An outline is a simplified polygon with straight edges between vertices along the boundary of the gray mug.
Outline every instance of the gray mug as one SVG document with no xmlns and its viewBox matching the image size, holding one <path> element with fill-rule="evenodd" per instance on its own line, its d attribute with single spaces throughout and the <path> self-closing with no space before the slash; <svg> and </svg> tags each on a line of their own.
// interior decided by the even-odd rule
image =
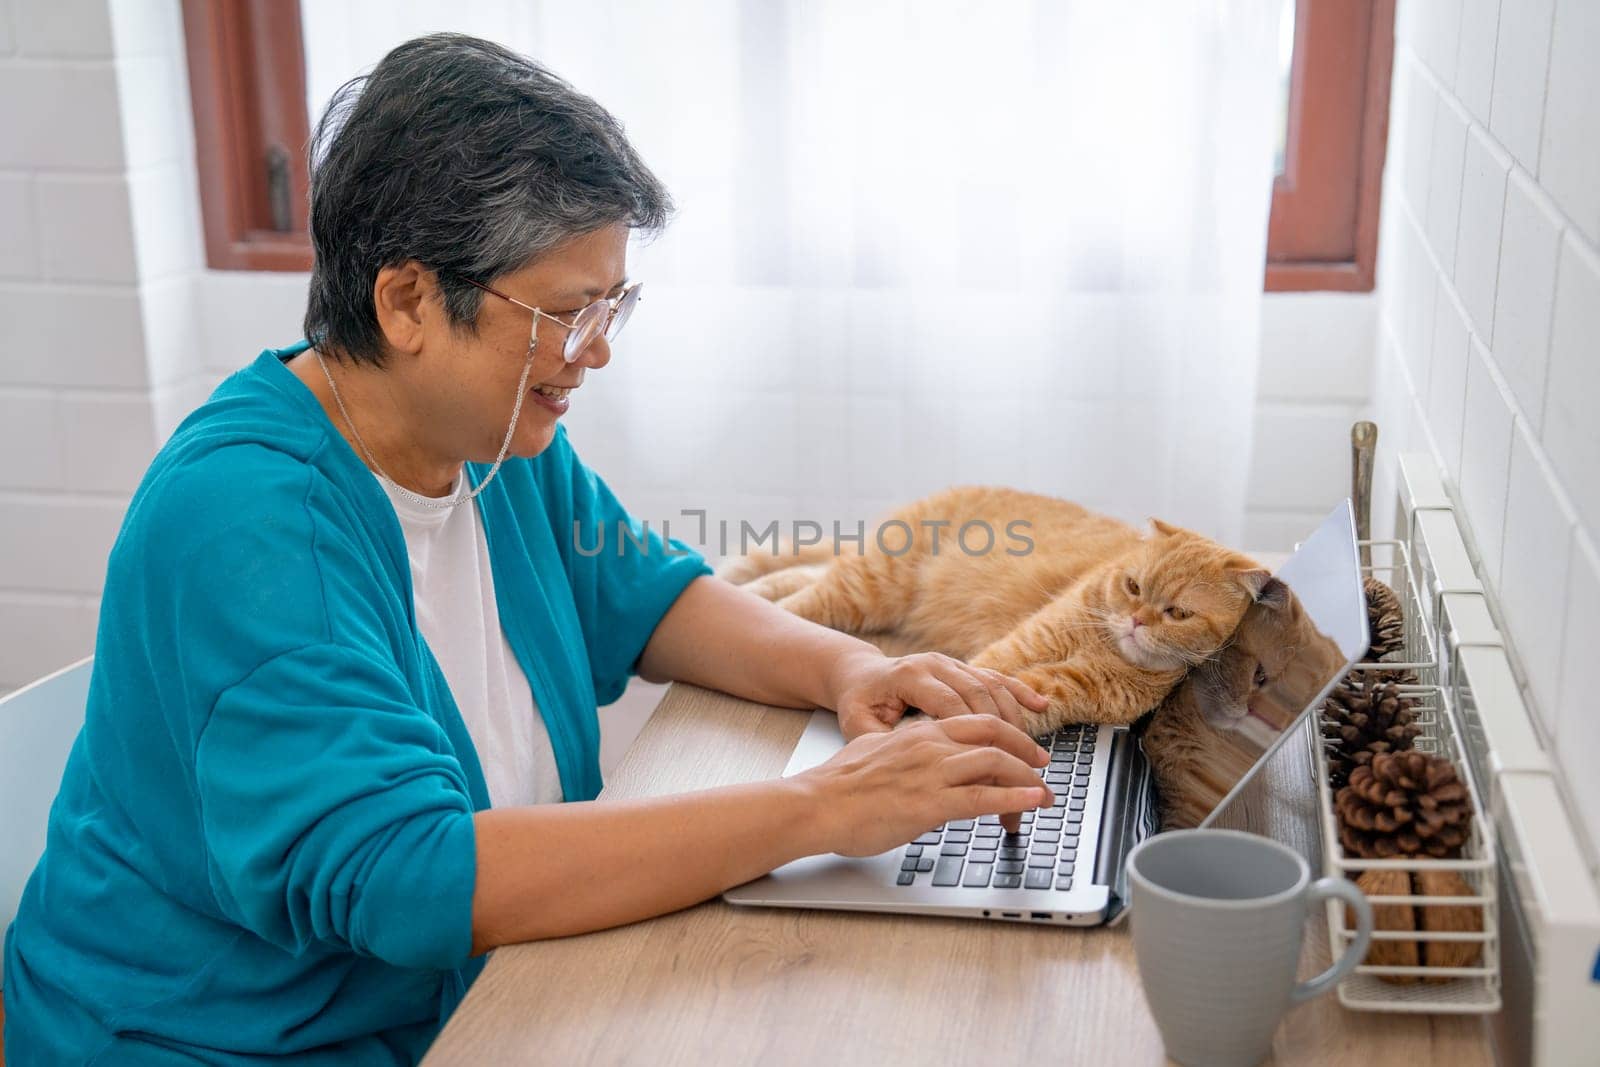
<svg viewBox="0 0 1600 1067">
<path fill-rule="evenodd" d="M 1313 881 L 1306 861 L 1291 848 L 1268 838 L 1239 831 L 1208 829 L 1174 831 L 1149 837 L 1130 853 L 1128 861 L 1134 944 L 1144 991 L 1169 1056 L 1187 1067 L 1228 1067 L 1257 1064 L 1269 1054 L 1275 1028 L 1290 1007 L 1329 991 L 1366 957 L 1372 930 L 1372 911 L 1358 887 L 1341 877 Z M 1295 984 L 1306 919 L 1312 906 L 1332 896 L 1343 900 L 1355 910 L 1357 937 L 1334 967 L 1305 983 Z"/>
</svg>

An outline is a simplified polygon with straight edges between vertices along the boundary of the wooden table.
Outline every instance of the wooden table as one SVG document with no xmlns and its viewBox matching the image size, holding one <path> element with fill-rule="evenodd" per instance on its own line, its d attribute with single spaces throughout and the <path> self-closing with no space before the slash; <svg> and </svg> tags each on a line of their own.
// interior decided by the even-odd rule
<svg viewBox="0 0 1600 1067">
<path fill-rule="evenodd" d="M 498 949 L 424 1061 L 429 1066 L 498 1064 L 865 1064 L 1156 1064 L 1164 1062 L 1162 1045 L 1145 1002 L 1127 929 L 1070 929 L 954 919 L 740 908 L 713 901 L 682 912 L 612 931 Z M 695 687 L 674 684 L 614 775 L 601 799 L 668 794 L 778 776 L 807 722 L 807 712 L 766 707 Z M 1493 1061 L 1481 1017 L 1348 1013 L 1331 994 L 1290 1013 L 1275 1038 L 1275 1063 L 1487 1067 Z M 1271 816 L 1273 835 L 1313 853 L 1310 783 L 1302 750 L 1285 747 L 1250 806 Z M 1327 935 L 1313 923 L 1301 971 L 1306 978 L 1327 966 Z"/>
</svg>

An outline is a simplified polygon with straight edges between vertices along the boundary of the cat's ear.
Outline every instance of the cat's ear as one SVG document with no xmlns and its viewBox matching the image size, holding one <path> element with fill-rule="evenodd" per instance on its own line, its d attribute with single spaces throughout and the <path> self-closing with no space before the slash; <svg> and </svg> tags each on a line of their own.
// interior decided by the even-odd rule
<svg viewBox="0 0 1600 1067">
<path fill-rule="evenodd" d="M 1252 566 L 1235 566 L 1228 569 L 1229 575 L 1241 585 L 1253 600 L 1258 599 L 1272 579 L 1271 573 L 1264 569 Z"/>
<path fill-rule="evenodd" d="M 1288 586 L 1280 580 L 1274 577 L 1269 579 L 1261 588 L 1255 599 L 1257 603 L 1274 610 L 1282 610 L 1290 604 L 1290 592 Z"/>
<path fill-rule="evenodd" d="M 1150 521 L 1153 533 L 1160 536 L 1167 537 L 1181 534 L 1186 532 L 1184 529 L 1165 522 L 1161 519 L 1152 517 Z"/>
</svg>

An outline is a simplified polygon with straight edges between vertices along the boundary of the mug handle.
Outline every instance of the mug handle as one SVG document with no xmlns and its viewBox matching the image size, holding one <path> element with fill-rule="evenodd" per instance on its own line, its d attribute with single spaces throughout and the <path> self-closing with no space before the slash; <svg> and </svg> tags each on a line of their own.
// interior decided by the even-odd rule
<svg viewBox="0 0 1600 1067">
<path fill-rule="evenodd" d="M 1371 907 L 1362 891 L 1352 882 L 1340 877 L 1325 877 L 1313 883 L 1307 891 L 1308 914 L 1312 906 L 1330 898 L 1339 898 L 1352 907 L 1356 914 L 1356 936 L 1343 955 L 1335 964 L 1318 976 L 1299 984 L 1291 991 L 1290 1002 L 1297 1005 L 1327 992 L 1354 969 L 1365 958 L 1370 944 L 1373 925 L 1373 917 Z"/>
</svg>

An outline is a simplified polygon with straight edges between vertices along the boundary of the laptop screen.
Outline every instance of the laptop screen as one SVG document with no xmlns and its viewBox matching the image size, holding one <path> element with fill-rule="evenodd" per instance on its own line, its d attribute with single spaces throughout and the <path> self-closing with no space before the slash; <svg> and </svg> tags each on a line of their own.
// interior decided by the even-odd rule
<svg viewBox="0 0 1600 1067">
<path fill-rule="evenodd" d="M 1221 807 L 1236 794 L 1368 648 L 1367 614 L 1350 503 L 1346 501 L 1335 508 L 1277 573 L 1245 617 L 1232 641 L 1217 658 L 1192 670 L 1179 701 L 1169 705 L 1182 722 L 1150 725 L 1151 732 L 1164 728 L 1185 730 L 1185 743 L 1196 748 L 1202 770 L 1188 786 L 1189 819 L 1209 825 Z"/>
</svg>

